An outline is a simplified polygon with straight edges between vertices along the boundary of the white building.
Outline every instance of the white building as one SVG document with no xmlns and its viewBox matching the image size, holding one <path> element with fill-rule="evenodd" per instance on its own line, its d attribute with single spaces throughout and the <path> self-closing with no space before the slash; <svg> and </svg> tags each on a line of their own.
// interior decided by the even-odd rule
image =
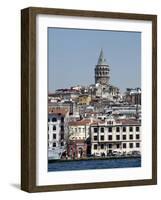
<svg viewBox="0 0 161 200">
<path fill-rule="evenodd" d="M 87 140 L 85 139 L 89 138 L 90 128 L 91 120 L 89 119 L 82 119 L 84 120 L 74 121 L 69 122 L 69 132 L 70 140 Z"/>
<path fill-rule="evenodd" d="M 118 120 L 110 119 L 100 122 L 91 124 L 91 154 L 97 155 L 99 156 L 103 153 L 105 154 L 103 155 L 114 154 L 131 154 L 135 152 L 139 153 L 140 151 L 141 153 L 141 137 L 140 122 L 139 122 L 135 120 L 126 120 L 128 119 Z"/>
<path fill-rule="evenodd" d="M 69 113 L 68 109 L 64 109 L 60 108 L 61 109 L 55 108 L 56 109 L 51 108 L 50 110 L 49 108 L 48 119 L 48 158 L 51 159 L 56 159 L 60 158 L 62 153 L 66 150 L 66 142 L 68 135 L 68 125 L 67 127 L 68 120 L 67 120 Z"/>
</svg>

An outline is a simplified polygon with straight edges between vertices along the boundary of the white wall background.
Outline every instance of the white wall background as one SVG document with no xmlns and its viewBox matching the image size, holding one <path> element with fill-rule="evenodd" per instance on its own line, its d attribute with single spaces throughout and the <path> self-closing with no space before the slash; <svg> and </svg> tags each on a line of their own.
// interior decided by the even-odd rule
<svg viewBox="0 0 161 200">
<path fill-rule="evenodd" d="M 30 199 L 34 200 L 47 199 L 80 199 L 84 198 L 97 199 L 129 199 L 133 200 L 140 199 L 159 199 L 159 195 L 161 195 L 161 175 L 160 171 L 161 167 L 161 146 L 158 145 L 158 186 L 146 186 L 119 188 L 108 189 L 90 190 L 75 191 L 39 193 L 35 194 L 29 194 L 19 190 L 20 178 L 20 9 L 30 6 L 50 7 L 74 9 L 95 10 L 105 11 L 126 12 L 153 14 L 158 14 L 158 54 L 161 55 L 160 48 L 161 43 L 160 39 L 161 29 L 161 9 L 160 0 L 84 0 L 41 0 L 37 1 L 31 0 L 16 0 L 12 1 L 7 0 L 1 1 L 0 12 L 0 64 L 0 95 L 1 93 L 0 102 L 0 159 L 0 198 L 11 199 Z M 158 56 L 158 78 L 161 76 L 161 71 L 159 67 L 161 63 L 161 58 Z M 161 127 L 159 124 L 158 129 L 158 141 L 161 141 Z M 161 113 L 158 112 L 158 125 L 161 117 Z M 158 89 L 158 102 L 161 100 L 160 93 Z M 158 80 L 158 88 L 161 84 L 161 80 Z M 158 105 L 158 109 L 160 109 L 160 105 Z"/>
</svg>

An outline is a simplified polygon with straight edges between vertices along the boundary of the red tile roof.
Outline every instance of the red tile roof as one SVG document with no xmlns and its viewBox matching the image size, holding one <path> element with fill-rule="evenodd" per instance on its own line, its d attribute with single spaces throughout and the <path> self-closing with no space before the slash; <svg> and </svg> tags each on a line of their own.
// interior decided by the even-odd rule
<svg viewBox="0 0 161 200">
<path fill-rule="evenodd" d="M 84 120 L 73 121 L 69 122 L 69 126 L 84 126 L 82 125 L 86 126 L 84 125 L 90 125 L 91 123 L 99 121 L 100 120 L 94 120 L 86 119 L 82 119 Z"/>
</svg>

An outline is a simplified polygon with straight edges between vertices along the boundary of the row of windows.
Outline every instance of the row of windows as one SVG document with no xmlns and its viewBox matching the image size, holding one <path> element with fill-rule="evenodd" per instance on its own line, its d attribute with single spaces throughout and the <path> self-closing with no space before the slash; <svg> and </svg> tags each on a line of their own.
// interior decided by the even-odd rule
<svg viewBox="0 0 161 200">
<path fill-rule="evenodd" d="M 116 127 L 116 132 L 120 132 L 121 128 L 122 127 Z M 140 127 L 135 127 L 136 133 L 137 132 L 141 131 L 140 130 Z M 129 127 L 129 131 L 132 132 L 133 132 L 134 128 L 134 127 L 130 126 L 132 127 Z M 108 132 L 112 132 L 113 127 L 108 127 Z M 98 128 L 96 126 L 94 129 L 95 134 L 96 133 L 98 132 Z M 104 127 L 101 127 L 100 130 L 100 132 L 104 133 Z M 124 132 L 126 132 L 127 127 L 123 127 L 122 130 Z"/>
<path fill-rule="evenodd" d="M 133 140 L 134 139 L 134 135 L 132 134 L 130 134 L 129 137 L 130 140 Z M 108 135 L 108 140 L 113 140 L 113 136 L 112 135 Z M 94 137 L 93 135 L 93 140 L 96 140 L 94 141 L 98 140 L 98 136 L 96 134 Z M 120 135 L 116 135 L 116 140 L 120 140 L 121 139 Z M 127 136 L 126 135 L 122 135 L 122 139 L 125 140 L 127 139 Z M 140 135 L 138 134 L 136 134 L 135 139 L 140 139 Z M 104 135 L 101 135 L 100 137 L 100 141 L 101 139 L 103 142 L 104 138 Z"/>
<path fill-rule="evenodd" d="M 116 148 L 118 149 L 122 147 L 124 149 L 128 148 L 128 147 L 127 143 L 123 143 L 122 146 L 120 144 L 116 144 Z M 129 148 L 134 148 L 134 143 L 129 143 Z M 138 148 L 140 148 L 140 143 L 135 143 L 135 147 Z M 112 144 L 108 144 L 108 146 L 106 146 L 110 149 L 114 147 L 113 146 Z M 98 149 L 98 144 L 94 144 L 94 148 L 95 150 Z M 100 147 L 102 149 L 106 148 L 105 147 L 105 144 L 101 144 Z"/>
<path fill-rule="evenodd" d="M 52 139 L 55 139 L 53 140 L 57 139 L 57 134 L 54 133 L 52 136 Z M 61 134 L 60 137 L 60 139 L 64 139 L 64 134 Z M 49 133 L 48 135 L 48 140 L 49 138 Z"/>
<path fill-rule="evenodd" d="M 57 147 L 58 146 L 56 142 L 53 142 L 52 147 Z M 60 145 L 63 146 L 64 146 L 64 142 L 61 142 Z M 49 147 L 49 144 L 48 145 Z"/>
<path fill-rule="evenodd" d="M 96 75 L 98 76 L 101 75 L 99 76 L 103 75 L 107 75 L 109 73 L 107 71 L 103 71 L 101 72 L 97 72 Z"/>
<path fill-rule="evenodd" d="M 55 117 L 51 118 L 53 119 L 48 118 L 48 122 L 52 121 L 53 122 L 57 122 L 57 118 Z M 64 121 L 64 117 L 61 117 L 61 121 L 63 124 Z"/>
<path fill-rule="evenodd" d="M 72 131 L 79 132 L 85 132 L 85 128 L 71 128 Z"/>
<path fill-rule="evenodd" d="M 53 125 L 52 130 L 55 131 L 57 130 L 56 125 Z M 62 124 L 60 127 L 61 131 L 64 131 L 64 126 Z M 49 127 L 48 125 L 48 129 L 49 131 Z"/>
</svg>

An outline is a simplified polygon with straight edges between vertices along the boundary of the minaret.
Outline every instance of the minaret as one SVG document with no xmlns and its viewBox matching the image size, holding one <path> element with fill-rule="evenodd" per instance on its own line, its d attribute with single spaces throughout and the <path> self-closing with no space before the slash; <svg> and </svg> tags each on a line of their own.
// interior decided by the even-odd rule
<svg viewBox="0 0 161 200">
<path fill-rule="evenodd" d="M 109 85 L 109 81 L 110 77 L 109 74 L 110 68 L 109 70 L 109 65 L 107 65 L 106 60 L 104 57 L 103 50 L 102 48 L 99 56 L 98 62 L 95 68 L 95 83 L 100 83 L 102 85 Z"/>
</svg>

